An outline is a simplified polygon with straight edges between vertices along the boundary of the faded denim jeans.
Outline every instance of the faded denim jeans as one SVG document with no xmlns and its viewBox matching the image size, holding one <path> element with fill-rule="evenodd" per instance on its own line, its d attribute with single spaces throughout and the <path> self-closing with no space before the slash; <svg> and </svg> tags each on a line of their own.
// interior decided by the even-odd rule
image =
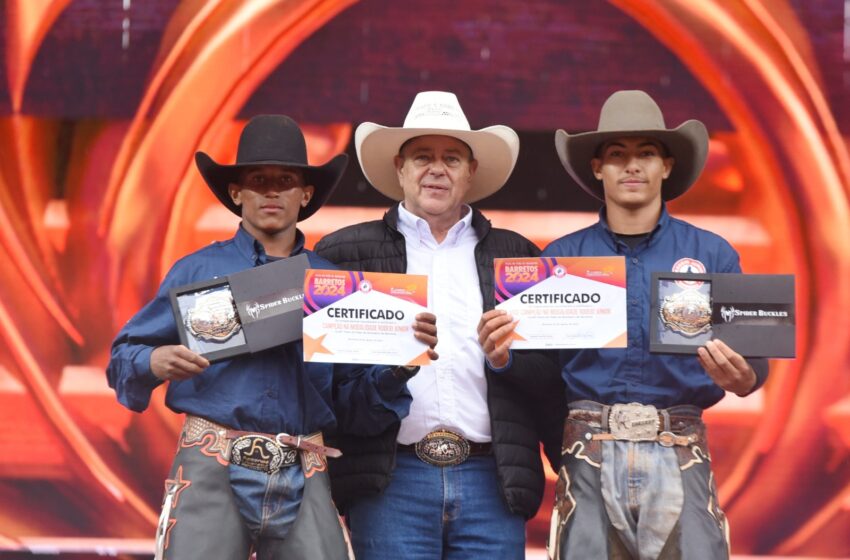
<svg viewBox="0 0 850 560">
<path fill-rule="evenodd" d="M 601 472 L 601 487 L 606 511 L 623 544 L 635 559 L 652 560 L 658 558 L 682 511 L 684 498 L 682 482 L 677 456 L 673 449 L 650 442 L 613 441 L 602 444 L 603 458 Z"/>
<path fill-rule="evenodd" d="M 247 560 L 255 551 L 259 560 L 304 560 L 310 558 L 320 558 L 324 560 L 346 560 L 352 557 L 346 532 L 331 500 L 330 487 L 325 460 L 312 454 L 300 453 L 301 462 L 270 475 L 227 463 L 219 454 L 221 447 L 205 437 L 187 443 L 184 433 L 181 439 L 171 472 L 166 482 L 166 491 L 156 537 L 156 558 L 166 560 L 203 560 L 212 559 Z"/>
<path fill-rule="evenodd" d="M 612 560 L 728 560 L 728 523 L 717 502 L 716 489 L 698 408 L 679 406 L 666 411 L 672 415 L 696 418 L 695 430 L 702 434 L 698 442 L 687 446 L 665 447 L 655 442 L 601 441 L 593 439 L 594 434 L 604 433 L 600 423 L 571 418 L 566 421 L 562 453 L 562 463 L 556 488 L 549 540 L 549 558 L 563 560 L 605 559 Z M 570 404 L 572 411 L 599 411 L 601 405 L 587 401 Z"/>
</svg>

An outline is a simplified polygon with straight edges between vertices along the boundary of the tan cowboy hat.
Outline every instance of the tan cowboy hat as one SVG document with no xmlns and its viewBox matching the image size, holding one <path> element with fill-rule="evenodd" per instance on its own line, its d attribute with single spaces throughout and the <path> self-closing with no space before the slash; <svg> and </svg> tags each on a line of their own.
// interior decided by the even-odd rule
<svg viewBox="0 0 850 560">
<path fill-rule="evenodd" d="M 660 108 L 647 93 L 637 90 L 616 92 L 607 99 L 602 108 L 597 130 L 570 135 L 563 130 L 557 130 L 555 137 L 555 147 L 561 161 L 567 171 L 584 190 L 593 196 L 604 201 L 603 183 L 595 177 L 590 163 L 601 144 L 611 139 L 629 136 L 643 136 L 653 138 L 663 143 L 675 161 L 670 176 L 662 183 L 662 196 L 664 200 L 671 200 L 683 194 L 697 179 L 705 165 L 708 149 L 708 133 L 703 123 L 697 120 L 688 120 L 675 129 L 667 129 Z"/>
<path fill-rule="evenodd" d="M 484 198 L 496 192 L 505 184 L 515 165 L 519 149 L 519 138 L 511 128 L 501 125 L 492 126 L 479 130 L 472 130 L 454 93 L 433 91 L 418 93 L 401 128 L 386 127 L 370 122 L 361 123 L 355 131 L 355 146 L 359 162 L 366 178 L 378 191 L 390 198 L 399 201 L 404 198 L 394 163 L 394 159 L 403 143 L 412 138 L 425 135 L 443 135 L 457 138 L 469 146 L 478 164 L 471 186 L 463 202 L 470 203 Z"/>
<path fill-rule="evenodd" d="M 301 169 L 304 174 L 306 184 L 314 186 L 315 191 L 308 204 L 300 209 L 297 220 L 301 221 L 311 216 L 327 201 L 341 179 L 348 161 L 348 155 L 339 154 L 323 165 L 308 165 L 306 144 L 302 131 L 295 121 L 284 115 L 260 115 L 252 118 L 245 126 L 240 136 L 235 165 L 218 164 L 206 153 L 199 151 L 195 153 L 195 162 L 206 183 L 221 203 L 235 214 L 241 217 L 241 207 L 234 203 L 228 192 L 228 184 L 237 182 L 241 171 L 246 167 L 262 165 L 278 165 Z"/>
</svg>

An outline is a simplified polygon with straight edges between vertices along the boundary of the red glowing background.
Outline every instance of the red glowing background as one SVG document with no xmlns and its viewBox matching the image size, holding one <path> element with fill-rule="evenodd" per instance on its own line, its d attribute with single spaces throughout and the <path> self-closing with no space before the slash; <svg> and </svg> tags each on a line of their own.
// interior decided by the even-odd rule
<svg viewBox="0 0 850 560">
<path fill-rule="evenodd" d="M 768 386 L 748 399 L 728 398 L 707 413 L 722 504 L 731 519 L 733 553 L 836 557 L 850 556 L 850 166 L 846 139 L 850 125 L 850 17 L 838 1 L 746 0 L 611 0 L 587 9 L 587 2 L 436 2 L 416 8 L 383 0 L 159 0 L 152 2 L 80 0 L 4 0 L 0 12 L 0 350 L 0 551 L 149 553 L 162 490 L 181 419 L 165 408 L 159 391 L 146 414 L 132 414 L 117 405 L 103 372 L 113 334 L 153 293 L 167 268 L 181 255 L 231 234 L 236 222 L 204 186 L 191 160 L 199 148 L 221 161 L 231 161 L 244 119 L 257 112 L 288 112 L 304 125 L 312 161 L 321 162 L 349 148 L 353 127 L 362 120 L 399 125 L 416 90 L 449 89 L 457 93 L 475 128 L 502 122 L 523 131 L 523 157 L 544 153 L 545 170 L 536 160 L 519 167 L 507 188 L 481 206 L 497 226 L 515 229 L 541 245 L 596 218 L 558 164 L 550 141 L 554 128 L 593 129 L 600 104 L 615 89 L 640 87 L 658 96 L 672 126 L 691 116 L 707 121 L 712 137 L 708 167 L 697 185 L 671 211 L 727 237 L 740 252 L 747 272 L 796 274 L 798 327 L 797 360 L 773 361 Z M 353 176 L 326 208 L 302 224 L 310 245 L 334 228 L 379 216 L 385 204 Z M 552 490 L 529 528 L 529 547 L 544 546 Z M 546 138 L 535 151 L 536 133 Z"/>
</svg>

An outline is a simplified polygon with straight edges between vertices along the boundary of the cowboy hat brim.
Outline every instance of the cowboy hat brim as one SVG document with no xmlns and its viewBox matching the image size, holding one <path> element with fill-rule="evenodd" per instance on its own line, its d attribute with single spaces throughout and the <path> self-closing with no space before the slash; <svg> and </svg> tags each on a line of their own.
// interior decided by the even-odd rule
<svg viewBox="0 0 850 560">
<path fill-rule="evenodd" d="M 387 197 L 397 201 L 403 200 L 404 196 L 395 166 L 394 159 L 403 143 L 414 137 L 429 135 L 437 135 L 454 137 L 467 144 L 478 162 L 477 170 L 473 176 L 470 188 L 463 200 L 464 203 L 472 203 L 495 193 L 506 183 L 516 163 L 519 149 L 519 138 L 513 130 L 505 126 L 497 125 L 478 130 L 461 130 L 434 128 L 400 128 L 386 127 L 366 121 L 358 126 L 355 133 L 355 145 L 358 159 L 364 174 L 372 186 Z"/>
<path fill-rule="evenodd" d="M 588 193 L 600 200 L 604 201 L 604 189 L 601 181 L 596 178 L 591 167 L 591 159 L 597 156 L 596 152 L 600 145 L 611 139 L 626 137 L 647 137 L 655 139 L 664 144 L 674 161 L 673 167 L 669 177 L 662 182 L 662 198 L 667 202 L 685 193 L 699 176 L 706 162 L 708 151 L 708 133 L 702 122 L 695 120 L 688 120 L 675 129 L 604 131 L 592 131 L 570 135 L 560 128 L 555 135 L 555 147 L 562 164 L 573 179 Z"/>
<path fill-rule="evenodd" d="M 195 155 L 195 162 L 205 182 L 221 203 L 235 214 L 241 217 L 241 207 L 235 204 L 229 194 L 228 187 L 229 183 L 237 183 L 240 171 L 247 167 L 263 165 L 276 165 L 297 168 L 303 170 L 304 174 L 305 184 L 314 186 L 315 190 L 310 202 L 304 207 L 300 209 L 297 220 L 302 221 L 308 218 L 318 210 L 330 197 L 342 177 L 348 161 L 348 156 L 344 154 L 338 154 L 325 164 L 317 166 L 275 160 L 255 161 L 230 165 L 222 165 L 217 163 L 206 153 L 199 151 Z"/>
</svg>

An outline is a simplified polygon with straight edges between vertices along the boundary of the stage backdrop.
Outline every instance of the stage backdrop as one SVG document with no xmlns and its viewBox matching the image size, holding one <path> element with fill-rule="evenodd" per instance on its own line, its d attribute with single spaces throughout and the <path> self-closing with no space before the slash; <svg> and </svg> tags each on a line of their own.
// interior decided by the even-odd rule
<svg viewBox="0 0 850 560">
<path fill-rule="evenodd" d="M 732 522 L 732 546 L 735 553 L 838 557 L 850 555 L 850 203 L 850 164 L 846 141 L 850 120 L 850 17 L 840 0 L 574 0 L 436 0 L 430 3 L 377 0 L 0 0 L 0 356 L 0 551 L 126 554 L 150 552 L 162 491 L 181 419 L 164 407 L 161 390 L 143 415 L 119 407 L 104 380 L 110 341 L 122 324 L 151 296 L 167 268 L 184 253 L 231 234 L 238 221 L 216 203 L 193 168 L 192 155 L 200 148 L 220 161 L 233 161 L 238 132 L 246 119 L 258 113 L 288 113 L 304 125 L 314 163 L 351 149 L 352 128 L 364 120 L 399 126 L 416 91 L 434 89 L 456 92 L 474 128 L 504 123 L 520 131 L 522 148 L 517 170 L 504 190 L 480 204 L 496 226 L 513 228 L 540 244 L 595 221 L 596 205 L 568 179 L 553 151 L 553 130 L 594 130 L 601 102 L 616 89 L 645 89 L 660 102 L 670 127 L 694 117 L 707 123 L 712 137 L 707 170 L 687 197 L 670 205 L 672 211 L 733 241 L 748 272 L 796 274 L 798 331 L 797 360 L 773 361 L 766 389 L 746 399 L 728 398 L 706 413 L 721 500 Z M 302 224 L 310 244 L 337 227 L 380 216 L 388 203 L 366 183 L 354 162 L 329 206 Z M 543 547 L 552 503 L 551 487 L 539 515 L 529 524 L 529 547 Z"/>
</svg>

